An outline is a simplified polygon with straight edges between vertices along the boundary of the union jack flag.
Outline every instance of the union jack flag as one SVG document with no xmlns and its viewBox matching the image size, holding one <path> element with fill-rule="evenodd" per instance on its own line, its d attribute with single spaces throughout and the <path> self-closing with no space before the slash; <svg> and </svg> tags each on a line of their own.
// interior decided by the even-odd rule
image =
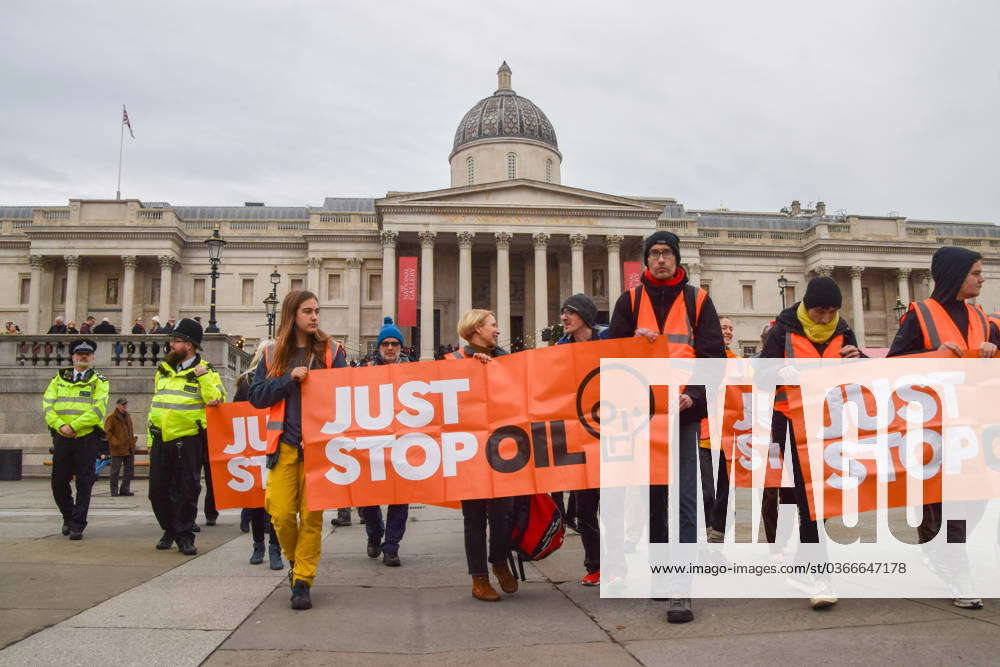
<svg viewBox="0 0 1000 667">
<path fill-rule="evenodd" d="M 133 139 L 135 138 L 134 134 L 125 105 L 123 105 L 123 110 L 122 123 L 129 129 L 130 135 Z"/>
</svg>

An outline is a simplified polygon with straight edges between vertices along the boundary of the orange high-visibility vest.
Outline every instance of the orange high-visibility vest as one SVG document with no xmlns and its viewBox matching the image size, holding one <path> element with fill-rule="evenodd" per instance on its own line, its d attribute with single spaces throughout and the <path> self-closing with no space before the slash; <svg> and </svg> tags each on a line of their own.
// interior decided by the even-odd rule
<svg viewBox="0 0 1000 667">
<path fill-rule="evenodd" d="M 965 303 L 968 315 L 968 331 L 964 336 L 941 305 L 932 298 L 910 304 L 910 309 L 915 313 L 922 332 L 925 350 L 931 351 L 936 350 L 945 342 L 953 342 L 965 351 L 977 351 L 982 343 L 989 340 L 990 332 L 989 322 L 984 312 L 977 306 Z"/>
<path fill-rule="evenodd" d="M 284 421 L 285 401 L 283 400 L 269 407 L 266 428 L 266 441 L 267 445 L 266 454 L 270 455 L 278 452 L 278 443 L 284 430 Z M 332 368 L 334 360 L 339 352 L 341 347 L 340 343 L 332 340 L 326 347 L 325 368 Z M 264 355 L 265 367 L 269 372 L 271 367 L 270 354 L 274 344 L 272 343 L 265 348 Z M 332 345 L 336 345 L 335 351 L 331 349 Z"/>
<path fill-rule="evenodd" d="M 685 297 L 686 286 L 678 294 L 667 315 L 662 329 L 659 325 L 648 294 L 643 299 L 644 286 L 640 285 L 629 289 L 631 309 L 634 314 L 638 306 L 636 321 L 636 330 L 643 328 L 658 332 L 666 337 L 668 342 L 668 358 L 695 358 L 695 352 L 692 320 L 687 312 Z M 707 297 L 707 291 L 698 287 L 695 302 L 695 310 L 694 323 L 698 320 L 703 303 Z"/>
<path fill-rule="evenodd" d="M 708 419 L 706 418 L 701 421 L 701 427 L 699 439 L 699 446 L 706 448 L 710 448 L 710 432 Z M 727 348 L 726 350 L 727 358 L 739 358 L 741 357 L 731 350 Z"/>
<path fill-rule="evenodd" d="M 839 359 L 841 350 L 844 346 L 844 334 L 837 334 L 830 338 L 822 354 L 818 352 L 816 345 L 804 335 L 787 331 L 785 338 L 785 358 L 791 358 L 802 359 L 806 358 L 823 359 Z M 780 386 L 776 389 L 774 409 L 788 416 L 791 411 L 788 401 L 788 387 Z"/>
</svg>

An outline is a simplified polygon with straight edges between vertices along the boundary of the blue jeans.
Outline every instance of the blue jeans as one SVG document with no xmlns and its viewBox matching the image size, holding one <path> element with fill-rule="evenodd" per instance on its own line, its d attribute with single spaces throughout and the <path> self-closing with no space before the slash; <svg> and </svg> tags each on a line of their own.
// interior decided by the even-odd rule
<svg viewBox="0 0 1000 667">
<path fill-rule="evenodd" d="M 381 506 L 368 506 L 359 508 L 359 513 L 364 520 L 368 538 L 381 541 L 382 553 L 398 555 L 399 544 L 405 532 L 409 504 L 388 505 L 385 524 L 383 520 Z"/>
</svg>

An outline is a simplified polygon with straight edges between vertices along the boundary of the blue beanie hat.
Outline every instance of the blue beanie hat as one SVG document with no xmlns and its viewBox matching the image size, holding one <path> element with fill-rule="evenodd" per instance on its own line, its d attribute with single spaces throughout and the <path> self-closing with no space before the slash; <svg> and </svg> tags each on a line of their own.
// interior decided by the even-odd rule
<svg viewBox="0 0 1000 667">
<path fill-rule="evenodd" d="M 396 338 L 402 346 L 405 342 L 404 336 L 401 331 L 394 323 L 392 318 L 388 316 L 384 318 L 384 326 L 380 329 L 377 340 L 377 345 L 381 345 L 382 341 L 388 338 Z"/>
</svg>

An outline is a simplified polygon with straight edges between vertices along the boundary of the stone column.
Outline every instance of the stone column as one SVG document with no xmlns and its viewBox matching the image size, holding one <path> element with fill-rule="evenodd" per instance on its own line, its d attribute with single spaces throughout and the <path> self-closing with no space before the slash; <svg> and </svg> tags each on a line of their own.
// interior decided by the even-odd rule
<svg viewBox="0 0 1000 667">
<path fill-rule="evenodd" d="M 496 232 L 495 236 L 497 248 L 497 266 L 496 270 L 497 282 L 497 296 L 496 300 L 497 306 L 497 325 L 500 330 L 500 339 L 505 341 L 508 345 L 512 335 L 510 328 L 510 282 L 509 259 L 509 246 L 511 238 L 511 234 L 507 232 Z"/>
<path fill-rule="evenodd" d="M 123 278 L 121 294 L 122 304 L 122 316 L 121 333 L 126 334 L 131 333 L 134 318 L 133 314 L 135 287 L 135 280 L 136 256 L 126 255 L 121 257 L 123 268 Z"/>
<path fill-rule="evenodd" d="M 359 257 L 348 257 L 346 261 L 347 271 L 346 281 L 347 285 L 348 321 L 347 334 L 347 348 L 349 353 L 356 354 L 358 358 L 363 357 L 366 351 L 362 349 L 360 336 L 361 276 L 361 268 L 364 260 Z"/>
<path fill-rule="evenodd" d="M 317 295 L 318 300 L 322 301 L 321 296 L 320 273 L 322 259 L 318 257 L 307 257 L 307 276 L 306 289 Z"/>
<path fill-rule="evenodd" d="M 72 321 L 76 322 L 78 282 L 80 259 L 78 255 L 64 255 L 67 266 L 67 273 L 64 316 L 67 324 Z"/>
<path fill-rule="evenodd" d="M 827 265 L 819 265 L 816 270 L 818 276 L 825 277 L 831 277 L 834 267 Z"/>
<path fill-rule="evenodd" d="M 587 238 L 587 234 L 572 234 L 569 238 L 571 249 L 571 292 L 574 294 L 585 292 L 584 268 L 583 263 L 583 252 Z"/>
<path fill-rule="evenodd" d="M 24 333 L 31 334 L 36 334 L 41 333 L 40 320 L 41 286 L 44 270 L 44 257 L 40 255 L 30 255 L 29 259 L 31 270 L 31 275 L 29 289 L 29 306 L 24 328 Z"/>
<path fill-rule="evenodd" d="M 162 326 L 166 326 L 168 320 L 172 315 L 171 308 L 172 280 L 173 267 L 177 261 L 171 256 L 159 256 L 158 258 L 160 265 L 160 287 L 159 318 Z"/>
<path fill-rule="evenodd" d="M 420 287 L 420 305 L 421 309 L 420 326 L 420 361 L 434 360 L 434 248 L 437 232 L 425 231 L 418 234 L 421 244 Z"/>
<path fill-rule="evenodd" d="M 548 325 L 548 305 L 547 298 L 548 294 L 547 277 L 547 245 L 551 235 L 544 233 L 537 233 L 532 236 L 534 248 L 534 314 L 535 324 L 534 331 L 535 347 L 542 347 L 547 346 L 546 342 L 542 341 L 541 330 Z"/>
<path fill-rule="evenodd" d="M 699 263 L 692 263 L 687 266 L 689 283 L 695 287 L 701 287 L 701 281 L 702 265 Z"/>
<path fill-rule="evenodd" d="M 473 232 L 464 231 L 457 234 L 459 250 L 458 301 L 458 318 L 472 309 L 472 265 L 471 250 L 475 235 Z"/>
<path fill-rule="evenodd" d="M 851 325 L 856 335 L 859 346 L 865 345 L 865 329 L 861 282 L 861 278 L 865 267 L 861 266 L 852 266 L 850 270 L 851 280 L 852 306 L 852 318 Z"/>
<path fill-rule="evenodd" d="M 911 268 L 901 268 L 896 270 L 897 286 L 899 299 L 904 306 L 908 306 L 910 302 L 909 277 L 911 272 Z"/>
<path fill-rule="evenodd" d="M 609 305 L 613 306 L 622 292 L 622 266 L 620 258 L 620 249 L 623 239 L 622 235 L 611 234 L 606 236 L 605 240 L 608 256 L 608 277 L 607 284 Z"/>
<path fill-rule="evenodd" d="M 392 317 L 395 321 L 397 305 L 396 293 L 397 287 L 397 271 L 396 252 L 398 232 L 390 230 L 383 230 L 380 235 L 383 253 L 382 268 L 382 315 Z"/>
</svg>

